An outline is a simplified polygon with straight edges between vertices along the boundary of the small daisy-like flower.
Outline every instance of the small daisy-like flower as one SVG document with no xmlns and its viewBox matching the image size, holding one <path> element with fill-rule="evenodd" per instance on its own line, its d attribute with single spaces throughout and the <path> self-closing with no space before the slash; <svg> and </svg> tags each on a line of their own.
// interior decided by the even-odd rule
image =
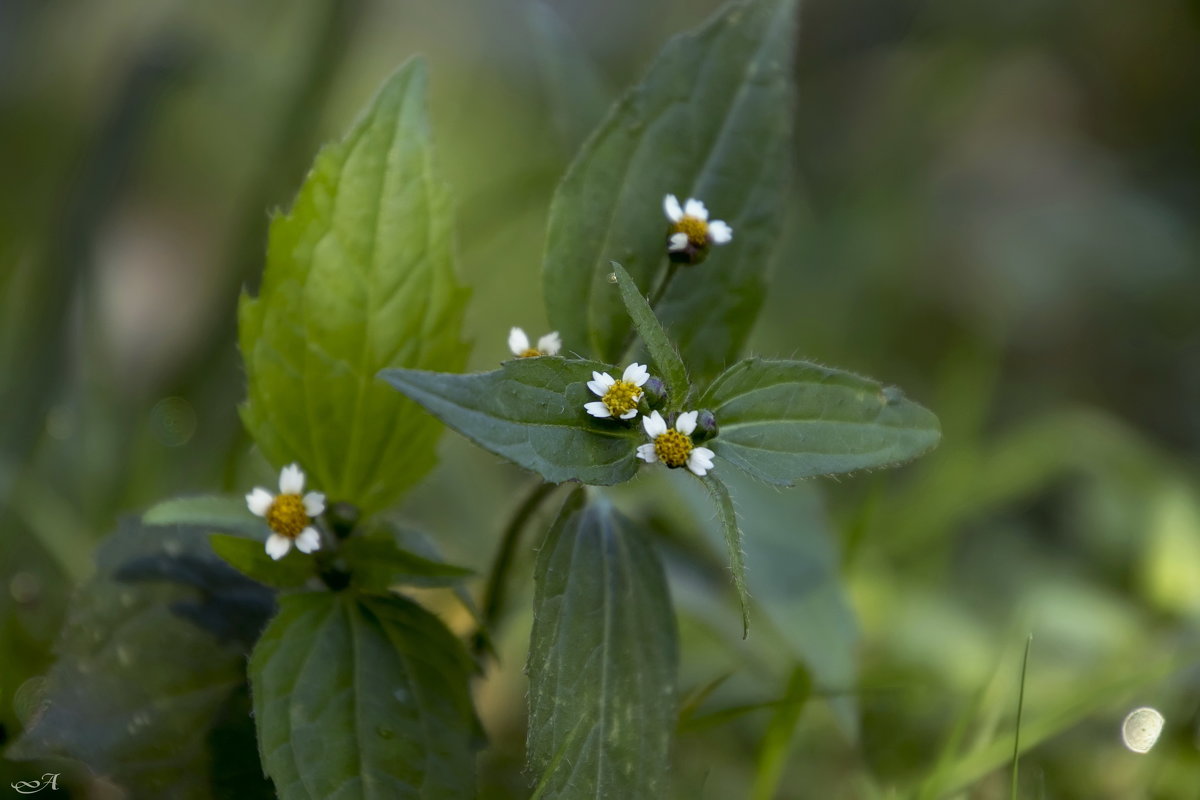
<svg viewBox="0 0 1200 800">
<path fill-rule="evenodd" d="M 706 257 L 710 246 L 728 243 L 732 238 L 732 229 L 726 222 L 718 220 L 708 222 L 708 211 L 702 202 L 693 198 L 688 198 L 682 208 L 675 195 L 669 194 L 664 198 L 664 211 L 672 224 L 668 238 L 668 251 L 672 260 L 689 263 L 698 263 Z"/>
<path fill-rule="evenodd" d="M 704 476 L 713 466 L 713 451 L 705 447 L 694 445 L 691 436 L 696 427 L 698 411 L 690 411 L 679 414 L 674 427 L 670 428 L 658 411 L 653 411 L 649 416 L 643 417 L 644 427 L 652 442 L 638 446 L 637 456 L 648 463 L 660 461 L 670 468 L 686 467 L 697 476 Z"/>
<path fill-rule="evenodd" d="M 513 355 L 519 358 L 542 356 L 555 356 L 561 348 L 561 339 L 557 331 L 549 333 L 539 338 L 536 348 L 531 346 L 529 338 L 520 327 L 512 327 L 508 339 L 508 344 Z"/>
<path fill-rule="evenodd" d="M 621 379 L 614 379 L 607 373 L 593 372 L 593 380 L 588 382 L 587 387 L 602 400 L 586 403 L 585 408 L 590 415 L 599 418 L 617 417 L 624 420 L 631 419 L 637 415 L 637 406 L 643 394 L 643 386 L 650 377 L 646 367 L 637 363 L 632 363 L 625 369 Z"/>
<path fill-rule="evenodd" d="M 304 553 L 312 553 L 320 548 L 321 541 L 319 532 L 310 523 L 312 519 L 325 511 L 325 496 L 320 492 L 310 492 L 302 495 L 305 478 L 304 474 L 296 463 L 282 468 L 279 484 L 280 492 L 277 496 L 262 488 L 256 488 L 245 497 L 251 513 L 265 518 L 272 532 L 266 543 L 266 553 L 277 561 L 286 554 L 294 543 L 297 549 Z"/>
</svg>

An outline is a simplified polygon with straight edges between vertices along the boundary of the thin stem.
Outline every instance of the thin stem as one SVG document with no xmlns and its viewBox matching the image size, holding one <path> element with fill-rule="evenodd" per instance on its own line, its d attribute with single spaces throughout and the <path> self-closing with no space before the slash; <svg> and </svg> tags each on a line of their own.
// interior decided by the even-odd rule
<svg viewBox="0 0 1200 800">
<path fill-rule="evenodd" d="M 489 572 L 482 601 L 481 620 L 480 628 L 472 638 L 472 649 L 478 657 L 488 648 L 489 632 L 494 629 L 504 609 L 508 575 L 521 534 L 529 521 L 545 500 L 559 487 L 555 484 L 539 483 L 516 509 L 501 536 L 501 542 Z"/>
</svg>

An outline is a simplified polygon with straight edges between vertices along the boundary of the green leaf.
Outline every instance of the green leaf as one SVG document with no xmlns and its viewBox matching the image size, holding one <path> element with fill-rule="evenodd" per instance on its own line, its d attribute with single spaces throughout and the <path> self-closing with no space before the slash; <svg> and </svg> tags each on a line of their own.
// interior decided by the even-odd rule
<svg viewBox="0 0 1200 800">
<path fill-rule="evenodd" d="M 749 595 L 746 583 L 746 570 L 742 531 L 739 527 L 733 502 L 728 489 L 722 481 L 710 473 L 700 478 L 711 498 L 716 505 L 729 560 L 729 566 L 740 603 L 743 627 L 743 639 L 749 634 Z"/>
<path fill-rule="evenodd" d="M 468 350 L 459 337 L 466 293 L 457 283 L 452 240 L 453 219 L 447 192 L 433 165 L 433 150 L 426 108 L 426 69 L 421 61 L 410 61 L 388 80 L 363 117 L 343 141 L 322 149 L 289 214 L 272 220 L 266 271 L 258 299 L 243 295 L 239 310 L 240 344 L 247 372 L 248 398 L 242 409 L 243 420 L 268 459 L 277 465 L 298 461 L 310 475 L 310 485 L 335 500 L 349 500 L 370 513 L 388 505 L 432 468 L 440 426 L 374 380 L 385 366 L 460 370 Z"/>
<path fill-rule="evenodd" d="M 292 594 L 280 598 L 280 612 L 264 633 L 250 661 L 252 695 L 262 761 L 282 800 L 385 798 L 392 800 L 472 797 L 475 791 L 474 760 L 481 733 L 472 708 L 468 684 L 472 663 L 459 643 L 436 618 L 404 598 L 362 597 L 353 592 Z"/>
<path fill-rule="evenodd" d="M 630 479 L 637 470 L 636 445 L 645 439 L 640 427 L 616 420 L 592 418 L 583 405 L 595 398 L 585 386 L 594 371 L 609 371 L 611 367 L 597 362 L 549 357 L 513 359 L 494 372 L 465 375 L 394 369 L 380 373 L 383 379 L 479 446 L 535 472 L 552 484 L 572 480 L 590 484 L 611 485 Z"/>
<path fill-rule="evenodd" d="M 351 574 L 351 585 L 364 592 L 373 593 L 384 593 L 401 584 L 428 587 L 451 586 L 474 574 L 472 570 L 422 556 L 402 546 L 397 536 L 387 525 L 379 524 L 375 529 L 363 535 L 350 538 L 342 544 L 340 554 L 345 558 Z"/>
<path fill-rule="evenodd" d="M 204 495 L 172 498 L 158 503 L 143 513 L 142 520 L 144 524 L 157 526 L 168 525 L 186 525 L 252 536 L 265 540 L 268 533 L 264 520 L 250 513 L 245 498 L 223 495 Z"/>
<path fill-rule="evenodd" d="M 722 459 L 767 482 L 786 486 L 810 476 L 897 465 L 921 455 L 938 444 L 941 429 L 935 415 L 904 397 L 898 389 L 850 373 L 799 361 L 778 361 L 753 358 L 735 364 L 715 380 L 697 404 L 713 411 L 720 429 L 718 437 L 706 444 Z"/>
<path fill-rule="evenodd" d="M 271 591 L 239 575 L 212 554 L 201 528 L 148 527 L 128 518 L 96 551 L 97 574 L 77 591 L 56 646 L 57 660 L 47 676 L 39 703 L 20 740 L 5 753 L 15 759 L 62 757 L 77 759 L 137 797 L 200 798 L 211 797 L 211 735 L 230 699 L 245 682 L 245 656 L 274 607 Z"/>
<path fill-rule="evenodd" d="M 613 273 L 616 277 L 623 302 L 636 329 L 646 346 L 655 370 L 661 377 L 668 391 L 670 399 L 670 409 L 682 408 L 690 389 L 686 369 L 676 349 L 667 336 L 653 310 L 639 291 L 626 270 L 618 263 L 612 262 Z"/>
<path fill-rule="evenodd" d="M 293 547 L 282 559 L 274 560 L 266 553 L 263 541 L 218 533 L 209 535 L 209 542 L 212 549 L 220 558 L 243 574 L 265 585 L 282 589 L 300 587 L 315 575 L 316 559 L 311 555 L 303 554 Z"/>
<path fill-rule="evenodd" d="M 543 273 L 544 290 L 549 318 L 571 350 L 613 363 L 621 358 L 629 328 L 629 320 L 609 278 L 611 260 L 622 262 L 643 295 L 651 296 L 663 279 L 668 225 L 661 206 L 667 193 L 704 200 L 714 217 L 733 226 L 733 242 L 714 249 L 705 263 L 681 269 L 654 308 L 698 381 L 705 382 L 738 356 L 764 296 L 764 274 L 777 239 L 790 164 L 792 106 L 790 76 L 794 37 L 795 0 L 754 0 L 729 6 L 695 32 L 680 35 L 667 44 L 640 84 L 626 93 L 587 142 L 556 191 L 551 207 Z"/>
<path fill-rule="evenodd" d="M 539 553 L 535 574 L 534 619 L 528 664 L 530 713 L 527 748 L 529 766 L 540 782 L 534 797 L 611 798 L 657 800 L 668 795 L 668 751 L 676 716 L 677 640 L 674 616 L 659 558 L 644 533 L 618 514 L 604 497 L 585 504 L 585 490 L 579 490 L 567 501 Z"/>
</svg>

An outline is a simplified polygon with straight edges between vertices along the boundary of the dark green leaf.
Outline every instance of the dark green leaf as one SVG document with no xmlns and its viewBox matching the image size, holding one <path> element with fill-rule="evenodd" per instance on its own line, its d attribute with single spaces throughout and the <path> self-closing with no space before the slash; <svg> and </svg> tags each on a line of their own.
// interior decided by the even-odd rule
<svg viewBox="0 0 1200 800">
<path fill-rule="evenodd" d="M 97 575 L 78 591 L 57 645 L 57 661 L 47 677 L 41 703 L 20 739 L 5 755 L 18 759 L 60 756 L 76 759 L 128 790 L 133 797 L 210 798 L 209 734 L 229 699 L 244 682 L 245 655 L 273 608 L 272 593 L 229 568 L 209 550 L 203 530 L 178 527 L 147 527 L 128 519 L 97 551 Z"/>
<path fill-rule="evenodd" d="M 426 108 L 426 71 L 421 61 L 410 61 L 389 80 L 345 140 L 322 149 L 289 214 L 272 220 L 267 268 L 258 299 L 243 295 L 239 312 L 241 349 L 246 367 L 249 397 L 242 409 L 243 420 L 268 458 L 278 466 L 296 460 L 309 472 L 311 486 L 335 500 L 349 500 L 370 512 L 388 505 L 432 468 L 440 426 L 376 382 L 375 375 L 384 367 L 461 368 L 467 351 L 459 335 L 466 294 L 456 281 L 451 236 L 453 225 L 448 194 L 433 166 L 433 151 Z"/>
<path fill-rule="evenodd" d="M 340 553 L 346 559 L 351 575 L 351 585 L 365 592 L 377 593 L 385 592 L 401 584 L 427 587 L 452 586 L 473 574 L 472 570 L 425 557 L 405 548 L 397 541 L 397 537 L 387 525 L 381 524 L 364 535 L 354 537 L 343 543 Z"/>
<path fill-rule="evenodd" d="M 552 203 L 543 272 L 545 298 L 551 322 L 574 351 L 614 363 L 622 356 L 630 320 L 609 278 L 611 260 L 622 262 L 643 295 L 650 296 L 662 279 L 668 226 L 661 204 L 667 193 L 704 200 L 713 216 L 732 224 L 733 242 L 715 249 L 705 263 L 681 269 L 654 308 L 696 379 L 704 382 L 737 357 L 765 295 L 763 276 L 777 238 L 790 161 L 792 111 L 790 73 L 794 36 L 795 0 L 752 0 L 732 5 L 695 32 L 679 36 L 668 43 L 640 85 L 627 92 L 588 141 L 557 190 Z"/>
<path fill-rule="evenodd" d="M 265 585 L 277 588 L 292 588 L 304 585 L 309 579 L 315 576 L 316 559 L 311 555 L 303 554 L 293 547 L 282 559 L 274 560 L 266 553 L 263 541 L 224 534 L 215 533 L 210 535 L 209 540 L 212 550 L 226 562 L 243 574 Z"/>
<path fill-rule="evenodd" d="M 674 616 L 659 558 L 643 533 L 616 512 L 602 496 L 585 505 L 585 491 L 579 490 L 567 501 L 540 551 L 536 567 L 534 619 L 528 667 L 530 714 L 527 752 L 531 771 L 539 777 L 538 797 L 655 800 L 668 796 L 668 751 L 676 714 L 677 637 Z"/>
<path fill-rule="evenodd" d="M 646 346 L 657 374 L 661 377 L 670 395 L 670 409 L 680 409 L 685 401 L 690 387 L 685 367 L 676 349 L 667 336 L 653 310 L 638 290 L 629 274 L 620 264 L 613 262 L 612 267 L 617 280 L 622 299 L 636 329 Z"/>
<path fill-rule="evenodd" d="M 721 375 L 708 389 L 697 404 L 713 411 L 721 430 L 717 438 L 706 444 L 722 459 L 769 483 L 788 485 L 806 477 L 901 464 L 931 450 L 940 439 L 940 426 L 935 415 L 904 397 L 898 389 L 849 373 L 804 362 L 751 359 L 740 361 Z"/>
<path fill-rule="evenodd" d="M 234 533 L 265 539 L 268 533 L 264 520 L 251 513 L 243 496 L 202 495 L 168 499 L 153 506 L 142 514 L 142 522 L 147 525 L 186 525 Z"/>
<path fill-rule="evenodd" d="M 476 444 L 539 474 L 551 484 L 574 480 L 589 484 L 608 485 L 628 480 L 637 470 L 636 445 L 645 439 L 639 425 L 589 416 L 583 404 L 596 399 L 586 387 L 594 371 L 611 371 L 611 367 L 597 362 L 549 357 L 513 359 L 494 372 L 464 375 L 397 369 L 381 372 L 382 378 Z"/>
<path fill-rule="evenodd" d="M 353 592 L 293 594 L 280 598 L 280 612 L 264 633 L 251 659 L 250 672 L 254 709 L 262 761 L 282 800 L 385 798 L 389 800 L 472 797 L 475 791 L 474 760 L 481 733 L 471 705 L 468 682 L 473 665 L 460 644 L 435 617 L 405 598 L 362 597 Z"/>
<path fill-rule="evenodd" d="M 710 473 L 700 478 L 716 506 L 725 541 L 731 574 L 738 595 L 741 608 L 743 628 L 743 638 L 749 634 L 749 599 L 745 576 L 746 570 L 741 530 L 738 523 L 732 499 L 726 485 L 719 479 Z"/>
</svg>

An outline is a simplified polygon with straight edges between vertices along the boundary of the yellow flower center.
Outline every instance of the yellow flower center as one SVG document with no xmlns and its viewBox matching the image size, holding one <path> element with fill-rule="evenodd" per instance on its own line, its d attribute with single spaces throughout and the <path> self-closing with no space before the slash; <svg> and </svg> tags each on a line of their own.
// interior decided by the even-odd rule
<svg viewBox="0 0 1200 800">
<path fill-rule="evenodd" d="M 622 380 L 617 380 L 607 390 L 601 400 L 613 416 L 620 416 L 635 408 L 643 393 L 642 389 L 634 383 Z"/>
<path fill-rule="evenodd" d="M 673 468 L 681 467 L 686 464 L 693 447 L 690 437 L 674 429 L 670 429 L 655 438 L 654 445 L 656 456 L 667 466 Z"/>
<path fill-rule="evenodd" d="M 696 217 L 686 215 L 674 224 L 673 233 L 685 233 L 691 245 L 698 248 L 706 246 L 708 242 L 708 226 L 707 222 Z"/>
<path fill-rule="evenodd" d="M 518 355 L 519 358 L 524 358 L 535 357 L 543 355 L 538 349 L 534 348 L 527 348 Z"/>
<path fill-rule="evenodd" d="M 266 515 L 268 525 L 273 532 L 294 540 L 308 525 L 309 519 L 300 494 L 281 494 L 276 496 Z"/>
</svg>

